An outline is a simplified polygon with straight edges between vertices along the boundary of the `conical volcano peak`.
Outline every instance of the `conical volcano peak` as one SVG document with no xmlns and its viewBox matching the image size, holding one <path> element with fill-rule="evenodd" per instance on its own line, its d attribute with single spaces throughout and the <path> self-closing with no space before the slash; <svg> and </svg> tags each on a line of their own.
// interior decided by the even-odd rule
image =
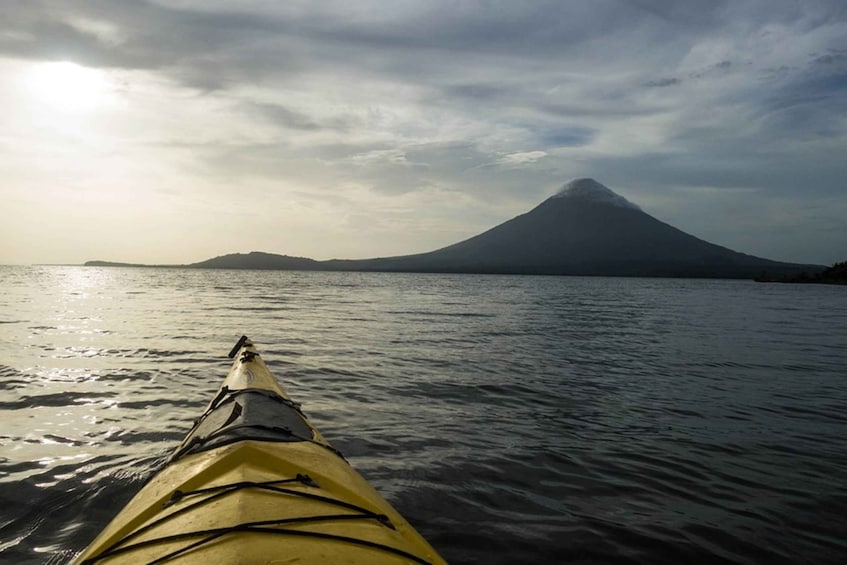
<svg viewBox="0 0 847 565">
<path fill-rule="evenodd" d="M 553 198 L 596 203 L 640 210 L 639 207 L 614 191 L 593 179 L 589 178 L 579 178 L 566 183 L 558 193 Z"/>
</svg>

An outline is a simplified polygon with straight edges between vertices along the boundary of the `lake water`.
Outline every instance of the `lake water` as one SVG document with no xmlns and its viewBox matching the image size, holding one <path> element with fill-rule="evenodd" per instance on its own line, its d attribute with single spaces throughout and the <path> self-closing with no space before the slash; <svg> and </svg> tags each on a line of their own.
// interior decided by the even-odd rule
<svg viewBox="0 0 847 565">
<path fill-rule="evenodd" d="M 317 427 L 451 563 L 847 563 L 847 286 L 764 285 L 743 281 L 504 276 L 228 271 L 62 267 L 0 267 L 0 561 L 7 563 L 64 563 L 78 553 L 161 465 L 212 396 L 231 365 L 226 355 L 242 332 L 253 338 L 271 369 Z"/>
</svg>

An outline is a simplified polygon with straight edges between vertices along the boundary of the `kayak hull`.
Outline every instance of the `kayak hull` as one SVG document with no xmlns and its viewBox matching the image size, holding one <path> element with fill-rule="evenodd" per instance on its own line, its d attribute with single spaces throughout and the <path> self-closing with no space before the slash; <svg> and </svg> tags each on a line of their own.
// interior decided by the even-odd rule
<svg viewBox="0 0 847 565">
<path fill-rule="evenodd" d="M 170 463 L 154 476 L 77 559 L 77 563 L 362 563 L 444 563 L 443 559 L 397 511 L 328 444 L 285 393 L 248 340 L 242 343 L 232 369 L 204 414 L 174 454 Z M 286 425 L 265 421 L 270 413 Z M 262 440 L 248 439 L 252 433 Z"/>
</svg>

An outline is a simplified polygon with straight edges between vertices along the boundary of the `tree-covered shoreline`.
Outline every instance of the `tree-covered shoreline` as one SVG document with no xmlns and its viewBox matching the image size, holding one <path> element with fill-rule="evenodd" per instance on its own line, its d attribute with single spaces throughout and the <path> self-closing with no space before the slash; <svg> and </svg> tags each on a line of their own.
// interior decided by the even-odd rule
<svg viewBox="0 0 847 565">
<path fill-rule="evenodd" d="M 820 272 L 811 274 L 805 273 L 791 277 L 768 277 L 765 273 L 755 279 L 758 282 L 800 283 L 829 284 L 847 284 L 847 261 L 837 262 Z"/>
</svg>

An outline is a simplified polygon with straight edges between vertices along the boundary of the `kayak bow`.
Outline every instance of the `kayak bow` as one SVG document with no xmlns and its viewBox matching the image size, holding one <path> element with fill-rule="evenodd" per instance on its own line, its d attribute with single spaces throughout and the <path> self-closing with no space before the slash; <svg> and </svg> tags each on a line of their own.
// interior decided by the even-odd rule
<svg viewBox="0 0 847 565">
<path fill-rule="evenodd" d="M 222 386 L 168 462 L 123 509 L 77 559 L 79 564 L 180 562 L 185 563 L 445 563 L 441 557 L 400 514 L 369 485 L 319 433 L 273 377 L 248 337 L 243 336 L 229 355 L 236 359 Z"/>
</svg>

